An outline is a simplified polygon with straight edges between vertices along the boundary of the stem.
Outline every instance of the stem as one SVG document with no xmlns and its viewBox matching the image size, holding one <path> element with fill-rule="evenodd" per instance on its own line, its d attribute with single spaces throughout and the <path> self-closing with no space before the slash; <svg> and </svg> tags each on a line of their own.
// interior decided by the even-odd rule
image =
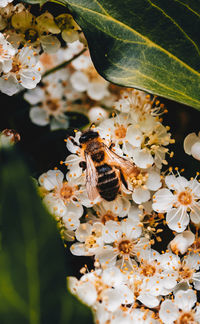
<svg viewBox="0 0 200 324">
<path fill-rule="evenodd" d="M 70 60 L 66 61 L 65 61 L 62 63 L 48 70 L 44 73 L 42 77 L 45 77 L 52 73 L 56 72 L 56 71 L 65 67 L 69 64 L 75 59 L 77 58 L 84 53 L 87 49 L 88 48 L 85 48 L 82 50 L 77 54 L 73 56 Z"/>
</svg>

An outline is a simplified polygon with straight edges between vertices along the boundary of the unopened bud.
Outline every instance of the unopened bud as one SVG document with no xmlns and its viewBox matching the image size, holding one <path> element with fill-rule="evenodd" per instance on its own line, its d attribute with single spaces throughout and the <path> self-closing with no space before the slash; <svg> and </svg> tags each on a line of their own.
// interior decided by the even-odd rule
<svg viewBox="0 0 200 324">
<path fill-rule="evenodd" d="M 18 133 L 14 130 L 10 129 L 7 129 L 3 130 L 0 134 L 0 147 L 9 147 L 13 145 L 14 144 L 15 144 L 20 141 L 20 137 L 19 133 Z"/>
</svg>

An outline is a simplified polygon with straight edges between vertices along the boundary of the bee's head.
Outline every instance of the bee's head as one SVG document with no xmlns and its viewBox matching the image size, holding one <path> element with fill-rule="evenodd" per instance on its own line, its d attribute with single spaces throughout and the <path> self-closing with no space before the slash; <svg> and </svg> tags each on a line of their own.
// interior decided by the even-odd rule
<svg viewBox="0 0 200 324">
<path fill-rule="evenodd" d="M 80 136 L 79 142 L 82 143 L 80 144 L 86 143 L 86 142 L 99 137 L 99 136 L 98 132 L 92 131 L 93 130 L 89 130 L 85 132 Z"/>
</svg>

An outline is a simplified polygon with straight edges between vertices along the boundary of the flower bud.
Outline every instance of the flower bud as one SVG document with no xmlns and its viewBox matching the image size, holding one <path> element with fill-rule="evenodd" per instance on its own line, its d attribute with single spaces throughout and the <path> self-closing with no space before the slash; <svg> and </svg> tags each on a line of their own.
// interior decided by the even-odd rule
<svg viewBox="0 0 200 324">
<path fill-rule="evenodd" d="M 3 130 L 0 134 L 0 147 L 8 147 L 14 144 L 15 144 L 20 141 L 20 137 L 19 133 L 18 133 L 14 130 L 10 129 L 7 129 Z"/>
</svg>

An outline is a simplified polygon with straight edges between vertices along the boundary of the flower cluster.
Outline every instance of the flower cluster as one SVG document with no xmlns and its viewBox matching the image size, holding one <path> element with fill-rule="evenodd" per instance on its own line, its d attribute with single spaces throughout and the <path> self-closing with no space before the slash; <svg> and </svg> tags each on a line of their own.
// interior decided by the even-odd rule
<svg viewBox="0 0 200 324">
<path fill-rule="evenodd" d="M 0 67 L 1 71 L 0 80 L 0 91 L 10 96 L 15 94 L 24 88 L 27 89 L 34 89 L 41 79 L 41 75 L 44 70 L 42 65 L 39 61 L 43 53 L 56 53 L 59 49 L 61 45 L 59 38 L 61 33 L 62 39 L 68 43 L 78 40 L 81 33 L 79 26 L 75 22 L 70 14 L 62 14 L 56 17 L 54 17 L 50 12 L 45 12 L 36 17 L 30 12 L 30 8 L 20 3 L 15 6 L 8 1 L 1 1 L 0 8 Z"/>
<path fill-rule="evenodd" d="M 90 132 L 94 138 L 89 140 L 90 145 L 98 140 L 101 148 L 105 151 L 103 160 L 97 157 L 91 162 L 91 156 L 96 152 L 90 152 L 85 139 L 87 133 L 76 131 L 74 136 L 66 139 L 67 148 L 71 153 L 62 163 L 68 170 L 65 177 L 59 170 L 50 170 L 39 178 L 40 188 L 44 203 L 58 222 L 62 238 L 65 242 L 70 241 L 70 252 L 76 256 L 91 256 L 94 261 L 94 269 L 90 272 L 85 265 L 80 271 L 82 276 L 79 280 L 74 277 L 68 277 L 68 286 L 71 292 L 92 308 L 97 323 L 134 323 L 189 323 L 184 321 L 188 320 L 192 323 L 199 323 L 199 307 L 197 303 L 196 290 L 200 290 L 200 255 L 199 244 L 190 226 L 197 226 L 200 222 L 199 204 L 200 185 L 196 177 L 188 180 L 170 168 L 163 172 L 162 165 L 167 165 L 166 155 L 173 157 L 166 146 L 174 142 L 167 126 L 163 126 L 160 115 L 167 111 L 158 100 L 138 90 L 125 90 L 114 104 L 115 112 L 108 118 L 104 118 L 96 127 L 92 125 Z M 105 184 L 103 188 L 108 191 L 110 185 L 115 190 L 116 180 L 121 184 L 115 199 L 108 199 L 102 194 L 95 196 L 95 189 L 101 191 L 97 180 L 96 187 L 90 188 L 91 182 L 101 166 L 109 165 L 111 163 L 108 173 L 103 174 Z M 162 234 L 165 226 L 174 231 L 174 239 L 168 240 L 165 251 L 159 251 L 159 244 L 162 240 Z M 130 163 L 137 172 L 126 173 L 122 163 Z M 115 185 L 105 177 L 111 174 L 115 172 Z M 114 155 L 117 160 L 109 160 L 109 154 Z M 125 174 L 121 178 L 117 170 Z M 189 297 L 190 303 L 186 302 Z"/>
<path fill-rule="evenodd" d="M 37 83 L 39 83 L 41 79 L 41 70 L 37 55 L 30 46 L 25 46 L 19 49 L 16 49 L 7 41 L 2 33 L 0 33 L 0 59 L 1 67 L 0 86 L 0 90 L 4 93 L 10 96 L 18 92 L 23 88 L 32 89 L 36 87 Z"/>
<path fill-rule="evenodd" d="M 135 89 L 122 89 L 106 81 L 97 73 L 90 56 L 86 41 L 79 27 L 68 12 L 55 16 L 42 8 L 38 14 L 33 14 L 30 6 L 21 3 L 14 6 L 11 0 L 0 0 L 0 91 L 10 96 L 24 90 L 23 97 L 30 105 L 29 115 L 32 122 L 39 126 L 50 125 L 50 130 L 66 129 L 70 127 L 70 114 L 76 112 L 85 115 L 92 124 L 87 131 L 74 130 L 73 135 L 65 139 L 67 149 L 70 154 L 61 163 L 62 171 L 57 167 L 42 174 L 38 180 L 38 191 L 46 207 L 57 223 L 65 247 L 69 248 L 73 256 L 87 256 L 93 260 L 93 269 L 89 271 L 87 264 L 80 269 L 81 278 L 68 277 L 68 289 L 92 309 L 96 323 L 101 324 L 157 323 L 172 324 L 200 323 L 200 311 L 196 293 L 200 288 L 200 240 L 198 236 L 200 221 L 200 184 L 197 176 L 187 180 L 177 168 L 168 167 L 168 161 L 174 154 L 168 147 L 175 142 L 170 133 L 170 127 L 165 125 L 162 117 L 167 111 L 157 97 Z M 200 136 L 193 133 L 185 137 L 184 148 L 186 153 L 200 160 Z M 20 135 L 6 128 L 0 135 L 0 147 L 9 146 L 20 140 Z"/>
</svg>

